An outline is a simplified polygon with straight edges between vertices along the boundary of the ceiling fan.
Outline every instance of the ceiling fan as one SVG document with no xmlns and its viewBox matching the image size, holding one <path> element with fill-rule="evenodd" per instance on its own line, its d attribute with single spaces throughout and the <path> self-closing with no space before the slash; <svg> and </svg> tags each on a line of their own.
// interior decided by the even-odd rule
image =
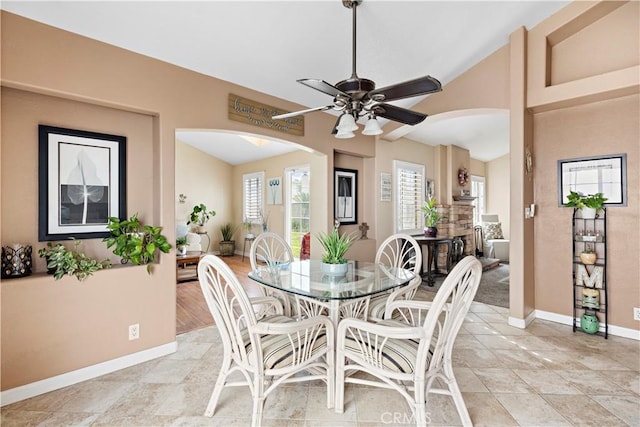
<svg viewBox="0 0 640 427">
<path fill-rule="evenodd" d="M 297 82 L 334 97 L 333 104 L 274 116 L 273 119 L 283 119 L 313 112 L 331 110 L 342 111 L 332 132 L 338 138 L 351 138 L 355 136 L 353 132 L 358 129 L 356 122 L 360 117 L 369 117 L 362 133 L 366 135 L 377 135 L 383 133 L 376 117 L 380 117 L 410 125 L 414 125 L 423 121 L 428 115 L 393 105 L 386 102 L 438 92 L 442 90 L 441 84 L 437 79 L 430 76 L 426 76 L 377 89 L 374 81 L 364 78 L 360 78 L 356 72 L 356 10 L 363 0 L 342 0 L 343 5 L 353 11 L 352 16 L 353 27 L 352 34 L 352 76 L 333 85 L 323 80 L 317 79 L 299 79 Z"/>
</svg>

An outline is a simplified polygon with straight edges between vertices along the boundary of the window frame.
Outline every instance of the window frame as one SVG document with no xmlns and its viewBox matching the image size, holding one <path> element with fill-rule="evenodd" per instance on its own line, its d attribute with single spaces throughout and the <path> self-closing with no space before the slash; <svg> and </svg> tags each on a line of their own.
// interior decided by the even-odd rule
<svg viewBox="0 0 640 427">
<path fill-rule="evenodd" d="M 398 160 L 394 160 L 393 164 L 395 183 L 393 186 L 394 190 L 393 192 L 394 230 L 395 233 L 405 233 L 411 235 L 418 235 L 423 233 L 424 227 L 424 215 L 422 215 L 420 208 L 424 203 L 425 199 L 425 190 L 426 168 L 424 164 L 415 163 Z M 417 200 L 416 214 L 417 224 L 419 228 L 410 228 L 406 229 L 400 228 L 399 224 L 401 213 L 400 214 L 401 202 L 401 194 L 400 187 L 401 183 L 400 174 L 402 170 L 408 170 L 421 174 L 417 181 L 420 187 L 415 190 L 416 202 Z M 401 205 L 406 207 L 406 204 Z"/>
<path fill-rule="evenodd" d="M 265 172 L 263 171 L 243 174 L 243 197 L 242 201 L 243 205 L 243 221 L 247 221 L 253 224 L 257 224 L 262 225 L 260 213 L 264 212 L 264 194 Z M 258 179 L 258 187 L 256 201 L 256 210 L 255 215 L 252 216 L 247 203 L 248 199 L 247 190 L 248 184 L 248 180 Z"/>
<path fill-rule="evenodd" d="M 482 221 L 482 214 L 486 213 L 486 178 L 483 176 L 475 175 L 471 175 L 471 188 L 472 190 L 471 195 L 476 197 L 473 211 L 474 221 L 474 225 L 480 225 Z M 475 196 L 473 189 L 476 183 L 482 183 L 482 197 Z"/>
</svg>

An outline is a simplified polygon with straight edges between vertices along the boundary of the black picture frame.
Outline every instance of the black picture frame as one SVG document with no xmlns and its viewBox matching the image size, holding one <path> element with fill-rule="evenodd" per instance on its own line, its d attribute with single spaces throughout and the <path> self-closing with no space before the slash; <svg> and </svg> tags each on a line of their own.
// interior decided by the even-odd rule
<svg viewBox="0 0 640 427">
<path fill-rule="evenodd" d="M 357 170 L 341 168 L 334 168 L 334 213 L 335 219 L 339 221 L 341 225 L 357 224 Z"/>
<path fill-rule="evenodd" d="M 627 186 L 626 153 L 618 154 L 558 160 L 558 203 L 560 207 L 567 205 L 567 197 L 571 191 L 588 194 L 602 193 L 604 197 L 608 199 L 603 205 L 608 206 L 627 206 Z"/>
<path fill-rule="evenodd" d="M 39 241 L 63 240 L 71 238 L 80 239 L 105 238 L 110 235 L 107 228 L 108 217 L 113 216 L 122 219 L 126 217 L 126 137 L 114 135 L 43 125 L 39 125 L 39 190 L 38 199 L 39 203 L 38 234 Z"/>
</svg>

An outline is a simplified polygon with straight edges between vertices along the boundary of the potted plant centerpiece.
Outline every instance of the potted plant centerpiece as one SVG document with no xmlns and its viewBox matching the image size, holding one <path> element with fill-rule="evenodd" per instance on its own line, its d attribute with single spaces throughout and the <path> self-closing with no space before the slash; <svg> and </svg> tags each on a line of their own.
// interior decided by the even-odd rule
<svg viewBox="0 0 640 427">
<path fill-rule="evenodd" d="M 424 231 L 425 237 L 437 237 L 437 225 L 439 221 L 447 217 L 438 213 L 438 209 L 436 205 L 437 201 L 435 197 L 431 197 L 425 201 L 421 209 L 423 212 L 425 220 L 425 227 Z"/>
<path fill-rule="evenodd" d="M 155 261 L 156 255 L 159 251 L 167 254 L 172 247 L 165 236 L 161 234 L 162 227 L 143 225 L 138 218 L 138 214 L 136 213 L 128 219 L 121 220 L 116 217 L 109 217 L 107 227 L 112 235 L 102 240 L 107 243 L 107 248 L 114 246 L 113 253 L 121 257 L 121 263 L 125 264 L 130 261 L 134 264 L 139 265 L 147 265 L 147 272 L 151 275 L 151 263 Z"/>
<path fill-rule="evenodd" d="M 598 193 L 585 195 L 578 192 L 570 191 L 570 193 L 567 197 L 568 201 L 566 205 L 572 207 L 574 207 L 581 210 L 581 216 L 585 219 L 594 219 L 598 211 L 602 209 L 604 202 L 608 199 L 603 196 L 603 193 Z"/>
<path fill-rule="evenodd" d="M 93 274 L 94 272 L 102 269 L 111 267 L 111 263 L 109 259 L 105 259 L 100 261 L 87 256 L 82 252 L 77 249 L 81 243 L 78 239 L 73 242 L 73 248 L 69 249 L 60 243 L 55 244 L 48 242 L 46 247 L 42 248 L 38 251 L 39 255 L 47 260 L 47 267 L 54 276 L 54 280 L 59 280 L 65 275 L 75 276 L 80 282 Z"/>
<path fill-rule="evenodd" d="M 205 224 L 217 213 L 213 210 L 207 210 L 207 206 L 201 203 L 201 204 L 194 206 L 189 216 L 189 220 L 187 221 L 187 225 L 194 225 L 198 233 L 206 233 Z"/>
<path fill-rule="evenodd" d="M 347 261 L 345 257 L 345 254 L 356 239 L 356 232 L 349 234 L 344 234 L 340 235 L 338 231 L 339 223 L 337 220 L 331 233 L 318 232 L 317 237 L 324 249 L 322 260 L 322 272 L 328 276 L 342 276 L 346 274 L 348 269 Z"/>
<path fill-rule="evenodd" d="M 227 222 L 220 227 L 220 231 L 222 236 L 222 241 L 219 242 L 219 248 L 220 256 L 230 256 L 234 254 L 235 250 L 235 241 L 233 240 L 233 236 L 235 232 L 235 227 L 232 222 Z"/>
<path fill-rule="evenodd" d="M 176 240 L 176 246 L 177 254 L 182 256 L 186 255 L 188 243 L 188 240 L 186 236 L 181 236 L 183 237 L 177 237 Z"/>
</svg>

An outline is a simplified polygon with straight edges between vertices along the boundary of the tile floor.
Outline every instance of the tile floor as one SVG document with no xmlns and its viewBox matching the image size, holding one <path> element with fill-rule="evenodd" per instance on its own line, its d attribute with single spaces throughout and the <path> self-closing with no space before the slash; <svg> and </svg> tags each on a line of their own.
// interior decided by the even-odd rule
<svg viewBox="0 0 640 427">
<path fill-rule="evenodd" d="M 568 326 L 537 320 L 525 331 L 507 325 L 507 309 L 474 302 L 455 344 L 454 363 L 456 374 L 474 425 L 509 426 L 640 426 L 640 342 L 611 336 L 607 339 L 578 332 L 574 334 Z M 3 427 L 32 425 L 51 426 L 146 426 L 177 425 L 241 426 L 250 425 L 251 403 L 248 390 L 237 388 L 224 390 L 214 418 L 202 417 L 222 359 L 216 327 L 209 327 L 178 336 L 179 349 L 177 353 L 63 389 L 6 406 L 1 411 L 0 423 Z M 263 426 L 374 426 L 411 425 L 410 411 L 400 396 L 393 392 L 349 385 L 345 394 L 345 412 L 339 415 L 326 408 L 325 388 L 316 383 L 280 387 L 266 401 Z M 430 426 L 450 426 L 460 424 L 452 402 L 444 396 L 433 396 L 429 413 Z"/>
</svg>

